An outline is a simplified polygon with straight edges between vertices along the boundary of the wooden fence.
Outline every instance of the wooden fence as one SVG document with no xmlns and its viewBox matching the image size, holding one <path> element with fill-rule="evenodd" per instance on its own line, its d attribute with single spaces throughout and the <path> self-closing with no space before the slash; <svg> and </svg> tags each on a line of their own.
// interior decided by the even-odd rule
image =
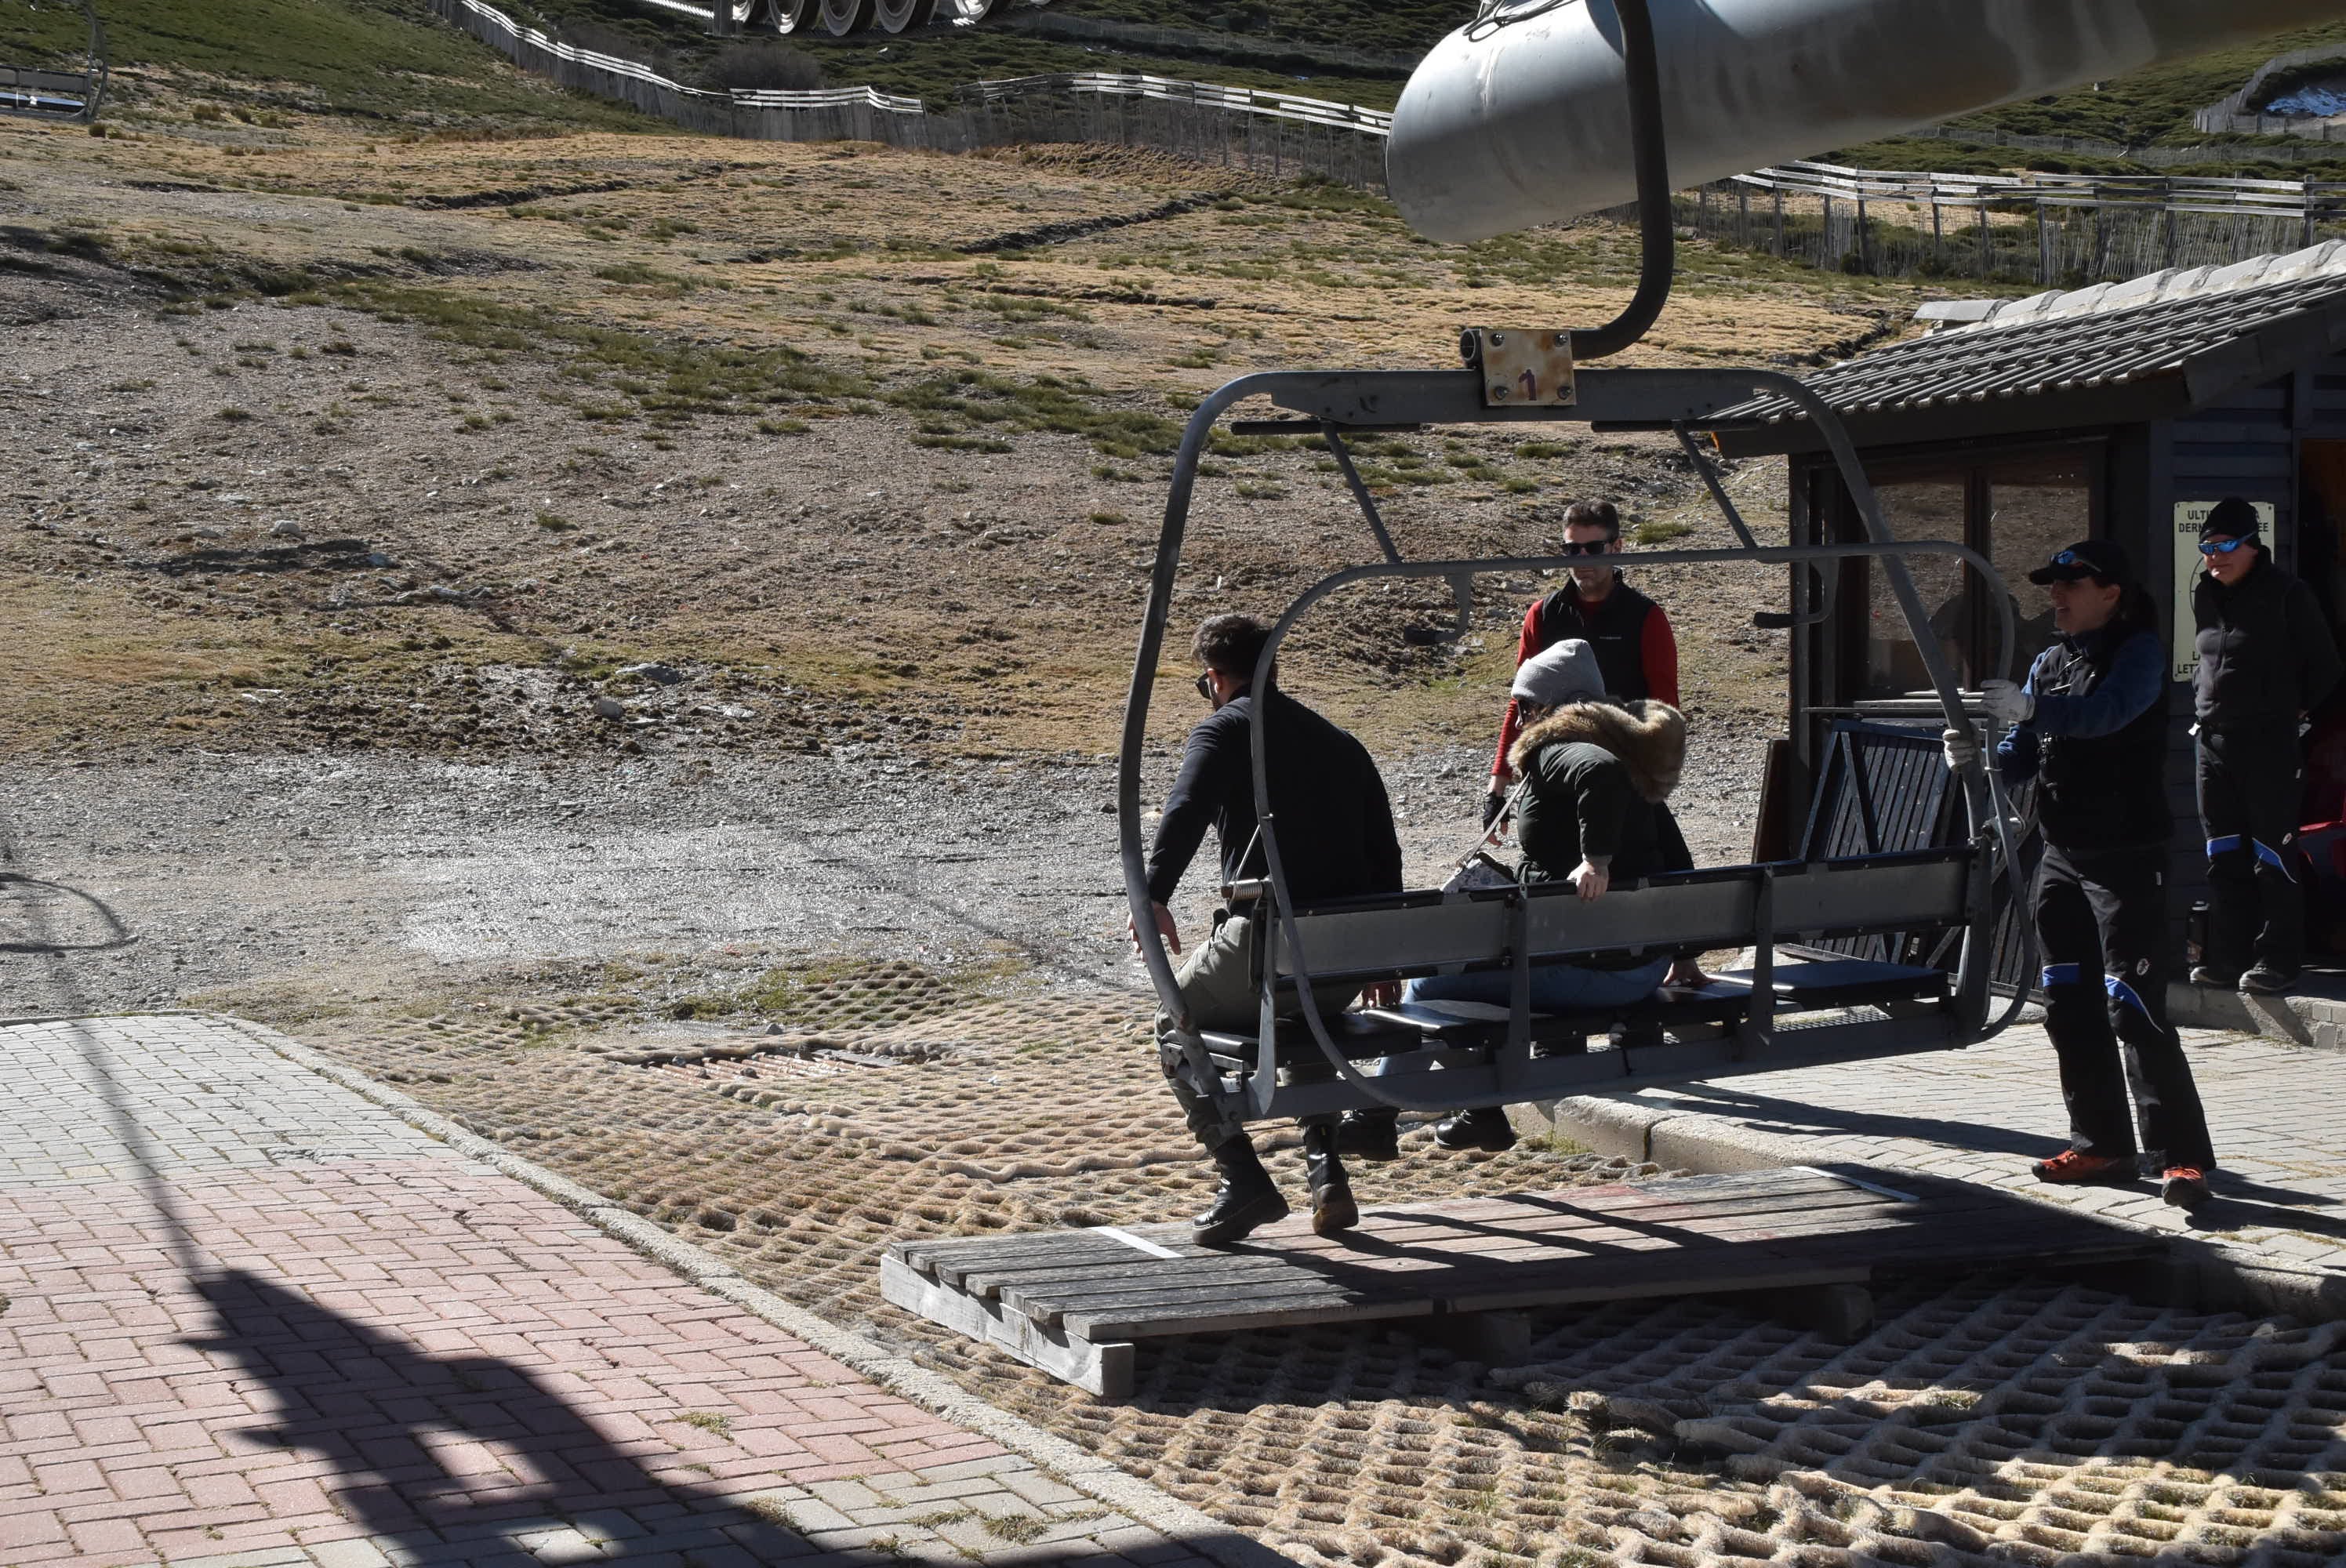
<svg viewBox="0 0 2346 1568">
<path fill-rule="evenodd" d="M 576 47 L 522 25 L 480 0 L 432 0 L 434 10 L 530 70 L 576 90 L 619 101 L 694 130 L 753 139 L 793 141 L 867 140 L 898 147 L 958 152 L 993 146 L 1058 141 L 1153 147 L 1203 162 L 1284 175 L 1313 173 L 1361 188 L 1382 189 L 1384 142 L 1392 117 L 1379 111 L 1290 94 L 1118 73 L 1068 73 L 980 82 L 960 88 L 954 108 L 932 112 L 921 100 L 865 87 L 718 92 L 687 87 L 629 60 Z"/>
<path fill-rule="evenodd" d="M 1870 170 L 1804 161 L 1756 171 L 1679 195 L 1678 221 L 1712 239 L 1831 270 L 1886 276 L 1939 275 L 2055 285 L 2123 280 L 2168 267 L 2229 263 L 2253 255 L 2293 249 L 2346 233 L 2346 183 L 2158 176 L 1968 175 Z M 991 146 L 1061 142 L 1146 146 L 1206 163 L 1283 176 L 1311 173 L 1362 189 L 1382 189 L 1390 114 L 1302 96 L 1133 74 L 1067 73 L 977 82 L 960 88 L 952 108 L 932 111 L 919 99 L 863 88 L 714 92 L 683 86 L 635 62 L 581 49 L 525 27 L 480 0 L 431 0 L 436 11 L 538 74 L 697 130 L 767 141 L 863 140 L 954 153 Z"/>
<path fill-rule="evenodd" d="M 1679 221 L 1709 237 L 1831 270 L 1884 276 L 1939 275 L 2071 286 L 2095 280 L 2120 280 L 2165 268 L 2229 263 L 2259 254 L 2296 249 L 2346 232 L 2346 183 L 2173 177 L 1981 176 L 1862 170 L 1805 161 L 1765 169 L 1706 187 L 1678 198 Z"/>
</svg>

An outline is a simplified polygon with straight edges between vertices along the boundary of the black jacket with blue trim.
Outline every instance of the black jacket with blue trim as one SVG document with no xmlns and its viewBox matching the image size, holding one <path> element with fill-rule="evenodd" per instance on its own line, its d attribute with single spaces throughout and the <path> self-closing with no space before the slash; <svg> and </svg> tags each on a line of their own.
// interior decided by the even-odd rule
<svg viewBox="0 0 2346 1568">
<path fill-rule="evenodd" d="M 2166 786 L 2168 728 L 2163 699 L 2168 674 L 2166 652 L 2156 632 L 2138 623 L 2114 622 L 2093 631 L 2059 638 L 2036 657 L 2026 684 L 2037 705 L 2030 720 L 2013 728 L 1996 748 L 2000 772 L 2007 785 L 2037 782 L 2036 811 L 2047 841 L 2075 854 L 2095 854 L 2161 846 L 2169 840 L 2173 826 Z"/>
</svg>

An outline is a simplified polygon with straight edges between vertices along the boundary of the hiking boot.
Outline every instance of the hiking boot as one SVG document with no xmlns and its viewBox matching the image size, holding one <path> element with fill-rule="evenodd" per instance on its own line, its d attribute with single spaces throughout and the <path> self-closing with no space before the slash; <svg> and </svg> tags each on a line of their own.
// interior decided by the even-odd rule
<svg viewBox="0 0 2346 1568">
<path fill-rule="evenodd" d="M 2238 987 L 2240 992 L 2254 994 L 2278 994 L 2287 992 L 2296 984 L 2302 972 L 2298 970 L 2283 970 L 2267 962 L 2259 961 L 2239 979 Z"/>
<path fill-rule="evenodd" d="M 2096 1156 L 2072 1149 L 2032 1165 L 2032 1172 L 2038 1180 L 2055 1185 L 2129 1185 L 2137 1178 L 2137 1160 L 2133 1156 L 2118 1157 Z"/>
<path fill-rule="evenodd" d="M 1259 1227 L 1286 1216 L 1289 1207 L 1245 1135 L 1230 1138 L 1210 1153 L 1223 1177 L 1209 1208 L 1192 1220 L 1192 1241 L 1200 1246 L 1216 1247 L 1236 1243 Z"/>
<path fill-rule="evenodd" d="M 1433 1137 L 1438 1146 L 1450 1151 L 1478 1149 L 1496 1153 L 1513 1147 L 1517 1136 L 1503 1107 L 1487 1107 L 1456 1113 L 1436 1124 Z"/>
<path fill-rule="evenodd" d="M 1334 1125 L 1322 1121 L 1306 1125 L 1304 1146 L 1307 1180 L 1311 1196 L 1313 1231 L 1326 1237 L 1358 1226 L 1359 1212 L 1338 1154 L 1339 1130 Z"/>
<path fill-rule="evenodd" d="M 2239 984 L 2240 976 L 2238 972 L 2209 965 L 2203 964 L 2192 968 L 2188 977 L 2191 985 L 2232 991 Z"/>
<path fill-rule="evenodd" d="M 2163 1174 L 2161 1195 L 2164 1203 L 2188 1210 L 2197 1209 L 2211 1196 L 2206 1173 L 2198 1166 L 2178 1166 L 2168 1167 Z"/>
<path fill-rule="evenodd" d="M 1344 1113 L 1337 1127 L 1336 1151 L 1340 1154 L 1372 1163 L 1385 1163 L 1399 1159 L 1397 1111 L 1387 1108 L 1350 1110 Z"/>
</svg>

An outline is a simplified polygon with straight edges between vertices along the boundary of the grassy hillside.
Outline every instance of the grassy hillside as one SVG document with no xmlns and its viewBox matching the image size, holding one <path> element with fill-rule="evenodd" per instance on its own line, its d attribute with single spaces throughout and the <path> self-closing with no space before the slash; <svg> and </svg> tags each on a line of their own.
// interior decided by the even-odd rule
<svg viewBox="0 0 2346 1568">
<path fill-rule="evenodd" d="M 2188 145 L 2207 139 L 2191 125 L 2193 113 L 2239 89 L 2257 67 L 2275 55 L 2317 45 L 2346 43 L 2346 20 L 2282 34 L 2256 44 L 2153 68 L 2098 85 L 1964 117 L 1957 126 L 1997 129 L 2030 135 L 2090 137 L 2128 145 Z"/>
<path fill-rule="evenodd" d="M 501 57 L 434 17 L 422 0 L 101 0 L 111 64 L 130 76 L 116 84 L 117 101 L 137 99 L 142 76 L 156 74 L 207 83 L 224 78 L 325 110 L 402 118 L 530 119 L 568 125 L 617 126 L 639 121 L 627 110 L 552 89 L 514 72 Z M 76 7 L 0 5 L 0 58 L 26 59 L 78 50 L 84 35 Z"/>
</svg>

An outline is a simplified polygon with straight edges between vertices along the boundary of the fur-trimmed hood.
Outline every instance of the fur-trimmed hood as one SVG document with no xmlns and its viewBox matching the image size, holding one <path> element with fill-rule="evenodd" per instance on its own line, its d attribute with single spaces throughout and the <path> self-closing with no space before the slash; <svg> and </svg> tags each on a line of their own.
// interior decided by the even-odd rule
<svg viewBox="0 0 2346 1568">
<path fill-rule="evenodd" d="M 1594 745 L 1610 753 L 1623 764 L 1637 792 L 1647 800 L 1660 802 L 1674 789 L 1681 776 L 1686 745 L 1685 721 L 1679 710 L 1657 700 L 1633 700 L 1625 704 L 1579 703 L 1558 708 L 1522 733 L 1509 755 L 1510 766 L 1521 776 L 1532 758 L 1547 746 L 1576 742 Z"/>
</svg>

